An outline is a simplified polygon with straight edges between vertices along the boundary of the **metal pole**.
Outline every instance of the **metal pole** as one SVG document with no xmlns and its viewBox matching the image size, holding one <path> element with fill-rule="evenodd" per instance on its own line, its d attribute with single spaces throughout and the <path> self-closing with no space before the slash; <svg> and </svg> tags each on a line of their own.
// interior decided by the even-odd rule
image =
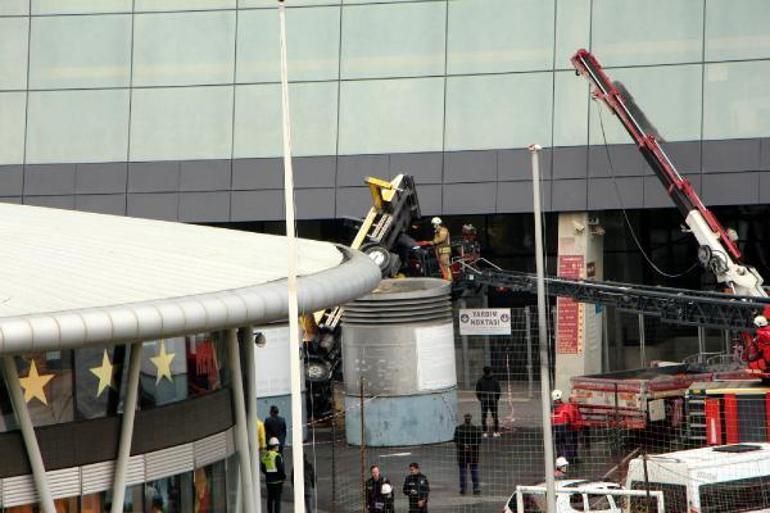
<svg viewBox="0 0 770 513">
<path fill-rule="evenodd" d="M 603 348 L 602 363 L 602 371 L 607 373 L 610 369 L 609 348 L 609 330 L 608 325 L 609 311 L 609 307 L 605 305 L 603 306 L 602 325 Z"/>
<path fill-rule="evenodd" d="M 359 385 L 360 407 L 360 464 L 362 508 L 362 513 L 366 513 L 366 466 L 365 443 L 365 437 L 364 394 L 364 381 L 363 376 L 361 376 Z"/>
<path fill-rule="evenodd" d="M 280 29 L 280 54 L 281 76 L 284 179 L 284 194 L 286 235 L 288 246 L 288 274 L 287 278 L 288 292 L 288 309 L 290 349 L 290 386 L 291 391 L 293 487 L 295 512 L 305 513 L 303 424 L 302 419 L 302 408 L 301 379 L 303 368 L 300 354 L 299 313 L 297 293 L 297 276 L 298 258 L 295 232 L 294 185 L 291 149 L 290 111 L 288 77 L 286 21 L 284 0 L 278 0 Z"/>
<path fill-rule="evenodd" d="M 527 357 L 528 390 L 528 397 L 532 399 L 533 393 L 533 376 L 532 345 L 531 322 L 531 311 L 528 305 L 524 310 L 525 316 L 525 334 Z"/>
<path fill-rule="evenodd" d="M 123 513 L 124 507 L 127 475 L 133 435 L 134 423 L 137 402 L 143 345 L 141 341 L 131 344 L 128 372 L 126 395 L 121 428 L 118 453 L 113 480 L 113 495 L 110 513 Z"/>
<path fill-rule="evenodd" d="M 335 403 L 334 386 L 334 382 L 333 378 L 330 382 L 330 395 L 332 403 L 331 432 L 332 430 L 331 461 L 331 467 L 332 471 L 331 478 L 331 490 L 332 496 L 331 513 L 337 513 L 336 494 L 336 469 L 337 471 L 336 462 L 336 435 L 337 415 Z"/>
<path fill-rule="evenodd" d="M 698 326 L 698 349 L 699 353 L 698 358 L 699 363 L 703 363 L 704 358 L 706 350 L 705 347 L 705 327 L 702 326 Z"/>
<path fill-rule="evenodd" d="M 253 328 L 250 326 L 241 328 L 244 350 L 246 381 L 247 426 L 248 426 L 247 432 L 249 441 L 252 477 L 254 485 L 254 493 L 255 509 L 256 513 L 261 513 L 261 496 L 259 454 L 257 400 L 256 381 L 255 358 L 255 345 L 253 339 Z"/>
<path fill-rule="evenodd" d="M 467 335 L 461 335 L 462 356 L 463 362 L 463 382 L 466 389 L 470 388 L 470 380 L 469 349 L 469 343 Z M 458 309 L 462 309 L 466 308 L 467 304 L 465 299 L 459 299 L 458 302 Z"/>
<path fill-rule="evenodd" d="M 535 231 L 538 313 L 540 356 L 541 407 L 544 444 L 544 461 L 546 488 L 546 504 L 548 513 L 556 513 L 553 442 L 550 414 L 550 394 L 551 390 L 549 378 L 550 373 L 548 341 L 546 327 L 546 306 L 544 286 L 544 267 L 540 194 L 539 145 L 534 144 L 529 146 L 531 154 L 533 185 L 533 208 Z"/>
<path fill-rule="evenodd" d="M 645 319 L 644 314 L 640 312 L 638 315 L 639 335 L 640 355 L 640 366 L 643 367 L 647 366 L 646 349 Z"/>
<path fill-rule="evenodd" d="M 32 469 L 34 482 L 39 499 L 39 503 L 44 513 L 56 513 L 54 502 L 49 488 L 44 465 L 32 422 L 24 398 L 18 375 L 18 371 L 13 356 L 7 355 L 3 357 L 4 376 L 17 421 L 20 427 L 27 455 Z"/>
<path fill-rule="evenodd" d="M 489 366 L 493 366 L 491 355 L 490 339 L 488 335 L 484 335 L 483 338 L 484 355 L 485 365 Z M 486 288 L 483 288 L 481 296 L 482 308 L 488 308 L 488 292 Z"/>
<path fill-rule="evenodd" d="M 724 331 L 723 329 L 723 351 L 725 355 L 727 355 L 731 354 L 731 335 L 729 330 L 725 329 Z"/>
<path fill-rule="evenodd" d="M 245 513 L 256 513 L 254 502 L 253 480 L 248 438 L 242 373 L 238 343 L 237 329 L 227 329 L 227 344 L 229 363 L 232 376 L 231 384 L 236 421 L 234 433 L 235 437 L 235 443 L 239 458 L 241 476 L 243 504 Z"/>
</svg>

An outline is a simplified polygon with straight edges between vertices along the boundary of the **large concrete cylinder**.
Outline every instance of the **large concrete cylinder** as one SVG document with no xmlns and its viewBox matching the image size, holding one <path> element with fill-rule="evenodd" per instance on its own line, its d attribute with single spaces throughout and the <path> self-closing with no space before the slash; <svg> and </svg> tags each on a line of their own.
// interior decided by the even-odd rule
<svg viewBox="0 0 770 513">
<path fill-rule="evenodd" d="M 364 441 L 367 446 L 396 446 L 438 443 L 452 439 L 456 421 L 457 404 L 454 338 L 450 296 L 451 286 L 447 281 L 429 278 L 384 280 L 374 292 L 345 307 L 342 332 L 345 387 L 346 435 L 349 444 L 361 445 L 360 385 L 363 380 L 364 396 Z"/>
<path fill-rule="evenodd" d="M 260 333 L 264 336 L 265 344 L 255 349 L 256 394 L 257 392 L 257 412 L 260 420 L 264 420 L 269 414 L 270 405 L 276 405 L 279 409 L 279 415 L 285 418 L 287 426 L 287 434 L 286 445 L 292 445 L 291 421 L 292 423 L 291 402 L 289 329 L 287 324 L 274 324 L 254 328 L 254 333 Z M 302 374 L 303 416 L 303 439 L 306 435 L 307 415 L 305 409 L 305 385 L 303 368 Z M 301 339 L 296 342 L 301 345 Z"/>
</svg>

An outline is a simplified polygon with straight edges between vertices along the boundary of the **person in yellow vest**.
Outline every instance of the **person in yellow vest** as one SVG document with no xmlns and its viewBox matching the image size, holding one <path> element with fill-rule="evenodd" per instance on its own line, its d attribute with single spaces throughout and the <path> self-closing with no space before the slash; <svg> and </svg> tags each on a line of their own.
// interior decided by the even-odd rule
<svg viewBox="0 0 770 513">
<path fill-rule="evenodd" d="M 266 450 L 266 436 L 264 424 L 261 420 L 257 419 L 257 434 L 258 448 L 260 452 Z"/>
<path fill-rule="evenodd" d="M 439 217 L 433 217 L 431 222 L 434 228 L 434 237 L 432 243 L 434 245 L 443 280 L 452 281 L 451 264 L 451 245 L 450 232 Z"/>
<path fill-rule="evenodd" d="M 267 513 L 280 513 L 282 489 L 286 476 L 283 459 L 279 451 L 279 440 L 275 437 L 271 437 L 268 442 L 268 450 L 261 456 L 261 471 L 265 476 L 265 480 L 267 491 Z"/>
</svg>

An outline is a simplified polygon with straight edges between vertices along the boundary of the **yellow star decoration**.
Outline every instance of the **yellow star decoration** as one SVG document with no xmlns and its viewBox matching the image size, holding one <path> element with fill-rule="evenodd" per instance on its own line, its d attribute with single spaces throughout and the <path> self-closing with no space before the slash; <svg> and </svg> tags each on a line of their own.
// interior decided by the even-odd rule
<svg viewBox="0 0 770 513">
<path fill-rule="evenodd" d="M 35 361 L 31 360 L 29 373 L 28 373 L 27 377 L 19 379 L 21 387 L 24 388 L 24 399 L 27 404 L 34 398 L 36 398 L 47 406 L 47 399 L 44 390 L 44 388 L 47 384 L 55 375 L 53 374 L 49 374 L 39 375 L 37 370 Z"/>
<path fill-rule="evenodd" d="M 175 353 L 167 353 L 164 342 L 160 341 L 160 351 L 158 355 L 150 358 L 151 362 L 157 367 L 156 385 L 158 385 L 163 377 L 167 378 L 169 382 L 173 382 L 170 366 L 172 361 L 175 357 Z"/>
<path fill-rule="evenodd" d="M 104 349 L 102 362 L 101 366 L 92 368 L 89 369 L 92 374 L 99 378 L 98 391 L 95 397 L 99 398 L 106 388 L 115 388 L 114 383 L 114 377 L 117 367 L 110 362 L 107 351 Z"/>
</svg>

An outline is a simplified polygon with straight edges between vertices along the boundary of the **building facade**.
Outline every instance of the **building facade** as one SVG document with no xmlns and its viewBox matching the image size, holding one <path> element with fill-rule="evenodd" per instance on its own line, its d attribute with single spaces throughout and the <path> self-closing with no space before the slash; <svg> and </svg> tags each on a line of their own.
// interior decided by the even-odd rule
<svg viewBox="0 0 770 513">
<path fill-rule="evenodd" d="M 360 216 L 369 202 L 361 177 L 411 173 L 416 177 L 425 214 L 504 214 L 531 210 L 527 145 L 536 142 L 547 148 L 544 160 L 546 207 L 553 211 L 670 207 L 670 202 L 615 120 L 589 99 L 588 84 L 573 73 L 568 59 L 578 47 L 590 48 L 616 79 L 623 81 L 667 141 L 669 152 L 710 205 L 762 205 L 770 200 L 770 101 L 770 4 L 762 0 L 696 0 L 636 2 L 629 0 L 288 0 L 288 41 L 298 213 L 301 220 Z M 278 17 L 275 0 L 6 0 L 0 3 L 0 195 L 6 201 L 192 222 L 267 221 L 281 218 L 281 156 Z M 613 166 L 609 168 L 604 141 L 608 142 Z"/>
</svg>

